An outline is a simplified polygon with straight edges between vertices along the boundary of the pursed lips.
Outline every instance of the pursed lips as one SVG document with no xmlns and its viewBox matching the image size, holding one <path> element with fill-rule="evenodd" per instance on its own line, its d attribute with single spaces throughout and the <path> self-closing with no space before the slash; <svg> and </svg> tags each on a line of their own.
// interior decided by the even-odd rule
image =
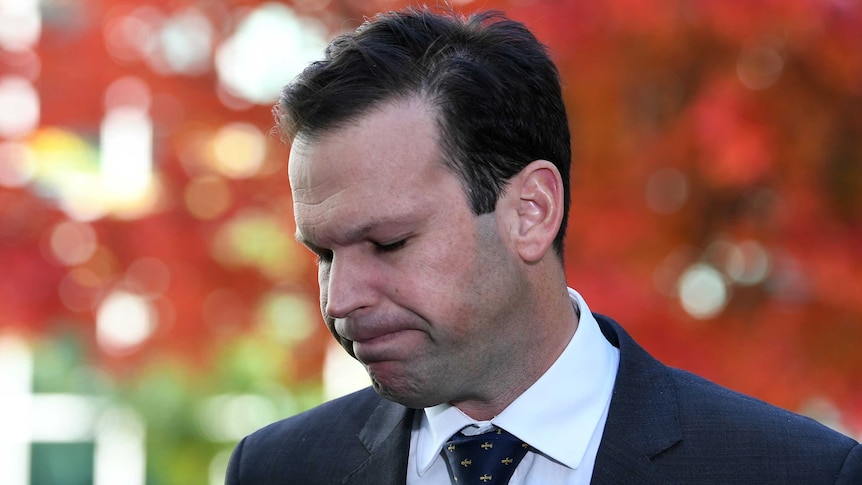
<svg viewBox="0 0 862 485">
<path fill-rule="evenodd" d="M 385 359 L 392 354 L 392 342 L 398 339 L 401 334 L 416 330 L 403 324 L 389 323 L 366 323 L 356 320 L 337 319 L 335 323 L 336 330 L 341 339 L 348 340 L 354 355 L 365 363 L 380 359 Z"/>
</svg>

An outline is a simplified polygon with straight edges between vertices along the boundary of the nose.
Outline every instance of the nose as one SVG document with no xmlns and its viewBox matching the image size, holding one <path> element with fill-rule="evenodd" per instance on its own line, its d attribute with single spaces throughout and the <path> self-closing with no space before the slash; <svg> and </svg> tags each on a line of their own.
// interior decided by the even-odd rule
<svg viewBox="0 0 862 485">
<path fill-rule="evenodd" d="M 364 267 L 359 258 L 351 258 L 346 255 L 341 254 L 333 257 L 325 273 L 321 270 L 321 278 L 320 285 L 322 290 L 326 289 L 324 310 L 328 316 L 338 319 L 345 318 L 356 310 L 372 304 L 373 289 L 370 283 L 370 268 Z"/>
</svg>

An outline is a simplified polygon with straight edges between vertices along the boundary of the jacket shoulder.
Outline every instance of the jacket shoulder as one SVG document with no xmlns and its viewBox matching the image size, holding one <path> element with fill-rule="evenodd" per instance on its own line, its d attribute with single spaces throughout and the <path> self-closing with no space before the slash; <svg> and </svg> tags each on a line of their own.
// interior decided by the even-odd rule
<svg viewBox="0 0 862 485">
<path fill-rule="evenodd" d="M 309 410 L 263 427 L 241 440 L 231 456 L 225 483 L 250 485 L 261 484 L 297 483 L 316 484 L 340 483 L 344 476 L 348 475 L 357 460 L 368 456 L 368 451 L 358 437 L 363 427 L 383 400 L 370 387 L 322 404 Z"/>
<path fill-rule="evenodd" d="M 638 453 L 649 464 L 649 468 L 674 483 L 843 483 L 836 478 L 848 474 L 856 479 L 862 468 L 860 446 L 856 441 L 813 420 L 724 387 L 689 372 L 665 366 L 646 352 L 613 320 L 598 314 L 597 319 L 607 339 L 620 349 L 620 365 L 602 445 L 597 462 L 634 464 L 624 456 Z"/>
<path fill-rule="evenodd" d="M 770 483 L 789 483 L 803 481 L 807 483 L 834 483 L 842 470 L 853 469 L 854 474 L 862 473 L 862 464 L 859 460 L 860 447 L 856 441 L 812 419 L 731 390 L 685 371 L 668 368 L 675 383 L 679 406 L 679 418 L 684 440 L 678 446 L 668 450 L 663 458 L 697 465 L 700 473 L 720 475 L 726 474 L 722 469 L 731 468 L 736 476 L 769 477 Z"/>
</svg>

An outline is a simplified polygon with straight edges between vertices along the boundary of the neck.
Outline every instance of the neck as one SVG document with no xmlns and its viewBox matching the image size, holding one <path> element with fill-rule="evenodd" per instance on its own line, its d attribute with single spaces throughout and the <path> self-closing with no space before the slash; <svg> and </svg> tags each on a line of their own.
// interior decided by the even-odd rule
<svg viewBox="0 0 862 485">
<path fill-rule="evenodd" d="M 553 300 L 536 312 L 536 317 L 529 319 L 523 333 L 532 338 L 525 343 L 520 341 L 505 358 L 507 363 L 506 370 L 511 379 L 497 380 L 497 385 L 493 386 L 491 391 L 468 399 L 449 402 L 474 420 L 481 421 L 488 421 L 499 414 L 538 380 L 556 361 L 565 349 L 578 328 L 578 316 L 564 284 L 561 293 L 555 291 Z"/>
</svg>

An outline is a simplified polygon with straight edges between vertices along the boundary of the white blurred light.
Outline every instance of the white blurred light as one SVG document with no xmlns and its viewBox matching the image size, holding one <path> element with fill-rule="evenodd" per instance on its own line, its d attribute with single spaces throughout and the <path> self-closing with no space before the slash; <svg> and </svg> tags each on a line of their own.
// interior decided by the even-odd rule
<svg viewBox="0 0 862 485">
<path fill-rule="evenodd" d="M 136 107 L 117 107 L 108 111 L 101 125 L 101 135 L 100 139 L 101 151 L 100 169 L 103 194 L 113 206 L 134 205 L 144 201 L 152 186 L 153 144 L 153 130 L 152 121 L 146 112 Z"/>
<path fill-rule="evenodd" d="M 137 60 L 148 55 L 149 51 L 153 49 L 154 40 L 159 27 L 163 21 L 163 16 L 159 10 L 154 7 L 148 5 L 139 7 L 128 15 L 112 18 L 105 22 L 103 34 L 105 39 L 104 44 L 109 54 L 116 60 L 122 63 Z"/>
<path fill-rule="evenodd" d="M 729 278 L 738 284 L 746 286 L 755 285 L 764 281 L 769 274 L 771 265 L 769 254 L 765 248 L 755 240 L 749 240 L 733 246 L 730 253 L 726 266 L 725 271 Z"/>
<path fill-rule="evenodd" d="M 40 102 L 38 93 L 27 79 L 16 76 L 6 76 L 0 79 L 0 135 L 9 138 L 21 138 L 35 130 L 39 123 L 40 111 Z"/>
<path fill-rule="evenodd" d="M 157 327 L 156 311 L 147 300 L 138 295 L 119 290 L 117 290 L 107 296 L 97 310 L 97 341 L 106 352 L 120 354 L 131 351 L 148 339 Z"/>
<path fill-rule="evenodd" d="M 325 29 L 313 19 L 297 17 L 291 9 L 281 4 L 267 3 L 259 7 L 241 21 L 235 33 L 216 50 L 216 67 L 220 82 L 233 95 L 257 104 L 271 104 L 278 96 L 283 86 L 300 72 L 311 62 L 322 57 L 326 41 Z M 260 55 L 265 52 L 270 55 Z"/>
<path fill-rule="evenodd" d="M 94 398 L 69 394 L 39 394 L 37 399 L 33 399 L 31 404 L 33 415 L 40 417 L 32 421 L 32 429 L 31 440 L 39 442 L 71 442 L 92 441 L 94 436 L 93 432 L 99 408 L 98 404 Z"/>
<path fill-rule="evenodd" d="M 662 214 L 670 214 L 675 212 L 682 208 L 688 198 L 689 192 L 688 181 L 683 173 L 676 169 L 670 168 L 664 168 L 657 171 L 650 176 L 646 186 L 646 198 L 648 206 L 657 213 Z"/>
<path fill-rule="evenodd" d="M 39 0 L 0 0 L 0 48 L 12 51 L 18 51 L 31 48 L 36 44 L 41 34 L 41 14 L 39 8 Z"/>
<path fill-rule="evenodd" d="M 0 335 L 0 447 L 0 485 L 26 485 L 30 482 L 31 442 L 52 443 L 83 442 L 93 441 L 95 445 L 93 485 L 143 485 L 145 476 L 144 425 L 135 412 L 124 409 L 106 408 L 106 400 L 90 396 L 67 394 L 38 394 L 32 392 L 33 368 L 33 355 L 25 342 L 15 337 Z"/>
<path fill-rule="evenodd" d="M 208 18 L 195 9 L 188 9 L 166 20 L 159 35 L 162 53 L 167 68 L 172 72 L 190 75 L 199 74 L 208 71 L 210 64 L 209 60 L 212 48 L 213 28 Z"/>
<path fill-rule="evenodd" d="M 851 431 L 842 425 L 843 417 L 841 411 L 831 400 L 824 396 L 815 396 L 810 398 L 802 404 L 798 412 L 803 415 L 811 418 L 839 432 L 849 436 Z"/>
<path fill-rule="evenodd" d="M 0 335 L 0 397 L 0 431 L 0 483 L 14 485 L 29 483 L 30 448 L 27 444 L 29 437 L 32 411 L 29 398 L 33 373 L 33 356 L 25 342 L 18 337 Z"/>
<path fill-rule="evenodd" d="M 112 408 L 101 415 L 95 430 L 96 436 L 95 440 L 94 485 L 111 485 L 115 484 L 132 485 L 144 485 L 146 476 L 145 425 L 137 413 L 130 409 L 124 408 Z"/>
<path fill-rule="evenodd" d="M 10 393 L 23 393 L 29 391 L 31 384 L 33 372 L 33 358 L 28 346 L 22 339 L 12 336 L 0 335 L 0 371 L 0 389 L 3 395 Z M 4 400 L 0 400 L 0 411 L 4 410 Z M 8 413 L 0 412 L 0 418 L 11 415 Z"/>
<path fill-rule="evenodd" d="M 66 175 L 64 183 L 60 187 L 60 197 L 59 201 L 60 207 L 71 219 L 79 221 L 93 221 L 105 216 L 108 211 L 102 193 L 102 184 L 97 177 L 82 173 L 76 174 L 70 173 Z"/>
<path fill-rule="evenodd" d="M 325 400 L 329 400 L 340 397 L 370 385 L 370 379 L 365 368 L 360 362 L 353 358 L 338 344 L 332 341 L 327 348 L 325 356 L 323 372 L 323 383 Z"/>
<path fill-rule="evenodd" d="M 211 440 L 228 442 L 237 441 L 255 430 L 272 422 L 278 418 L 278 413 L 273 403 L 268 399 L 262 396 L 249 394 L 241 395 L 221 395 L 210 398 L 203 405 L 198 414 L 199 422 L 203 431 Z"/>
<path fill-rule="evenodd" d="M 728 300 L 728 288 L 720 272 L 711 266 L 703 263 L 696 263 L 688 268 L 680 278 L 678 288 L 680 302 L 685 311 L 695 318 L 700 319 L 708 319 L 720 313 L 726 305 Z"/>
</svg>

